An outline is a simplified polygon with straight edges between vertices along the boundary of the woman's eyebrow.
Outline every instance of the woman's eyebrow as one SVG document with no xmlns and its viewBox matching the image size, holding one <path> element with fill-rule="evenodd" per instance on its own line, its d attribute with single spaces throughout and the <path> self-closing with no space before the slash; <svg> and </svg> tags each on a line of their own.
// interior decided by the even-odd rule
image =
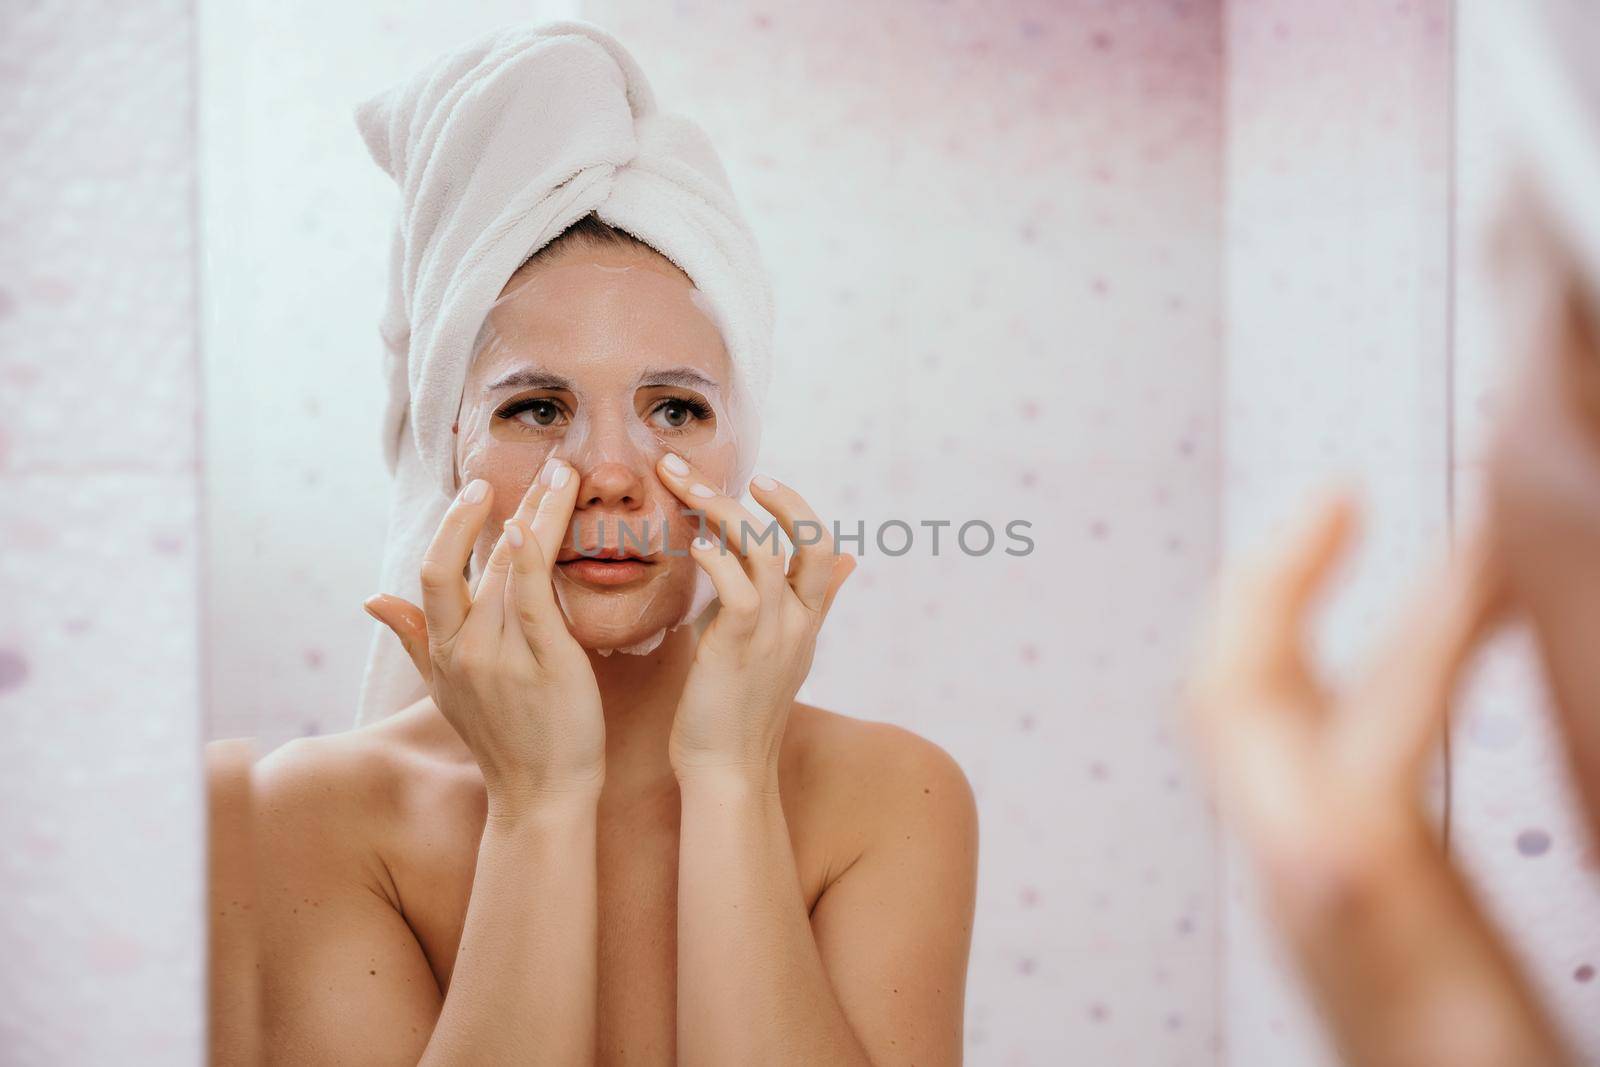
<svg viewBox="0 0 1600 1067">
<path fill-rule="evenodd" d="M 642 378 L 640 387 L 673 386 L 704 390 L 717 388 L 717 383 L 694 369 L 685 366 L 647 372 Z"/>
<path fill-rule="evenodd" d="M 548 372 L 523 369 L 511 372 L 485 387 L 485 393 L 489 394 L 507 388 L 536 388 L 572 391 L 571 383 L 565 377 Z"/>
</svg>

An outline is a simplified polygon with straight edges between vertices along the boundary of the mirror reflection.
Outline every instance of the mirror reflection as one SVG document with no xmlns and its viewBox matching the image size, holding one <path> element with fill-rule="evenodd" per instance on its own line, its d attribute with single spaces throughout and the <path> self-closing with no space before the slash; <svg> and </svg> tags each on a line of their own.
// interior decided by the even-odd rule
<svg viewBox="0 0 1600 1067">
<path fill-rule="evenodd" d="M 695 5 L 596 0 L 574 5 L 310 9 L 202 5 L 83 20 L 67 6 L 0 15 L 9 181 L 0 183 L 0 475 L 7 481 L 0 703 L 6 709 L 0 1059 L 8 1063 L 1358 1064 L 1575 1064 L 1600 1057 L 1594 633 L 1600 280 L 1600 23 L 1569 1 L 1358 4 Z M 115 429 L 67 413 L 88 402 L 117 408 Z"/>
</svg>

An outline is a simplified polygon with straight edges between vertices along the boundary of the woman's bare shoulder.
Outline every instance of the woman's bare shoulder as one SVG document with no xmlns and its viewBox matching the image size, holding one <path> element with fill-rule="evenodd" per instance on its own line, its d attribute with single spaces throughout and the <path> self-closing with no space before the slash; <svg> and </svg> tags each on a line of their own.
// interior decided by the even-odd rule
<svg viewBox="0 0 1600 1067">
<path fill-rule="evenodd" d="M 388 822 L 408 807 L 408 796 L 444 770 L 449 753 L 428 716 L 431 707 L 414 707 L 378 722 L 338 733 L 293 739 L 259 759 L 251 773 L 257 828 L 265 834 L 292 835 L 304 846 L 321 848 L 333 844 L 345 845 L 377 835 Z"/>
<path fill-rule="evenodd" d="M 932 815 L 942 821 L 975 822 L 975 798 L 969 780 L 956 760 L 939 744 L 899 725 L 854 717 L 799 703 L 793 708 L 786 736 L 789 776 L 803 793 L 817 794 L 832 809 L 853 811 L 857 820 L 879 812 L 897 822 L 906 814 Z"/>
<path fill-rule="evenodd" d="M 256 762 L 253 775 L 257 794 L 262 801 L 291 806 L 313 801 L 319 806 L 347 803 L 360 798 L 390 775 L 403 754 L 401 739 L 388 722 L 382 722 L 341 732 L 295 738 L 270 751 Z"/>
</svg>

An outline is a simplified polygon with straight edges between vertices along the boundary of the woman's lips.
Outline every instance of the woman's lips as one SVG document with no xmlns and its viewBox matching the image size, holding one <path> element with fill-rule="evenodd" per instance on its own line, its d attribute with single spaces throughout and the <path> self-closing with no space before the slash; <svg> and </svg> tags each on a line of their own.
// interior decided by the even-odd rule
<svg viewBox="0 0 1600 1067">
<path fill-rule="evenodd" d="M 615 586 L 624 585 L 644 577 L 655 564 L 636 558 L 609 559 L 580 557 L 556 564 L 567 576 L 581 583 L 598 586 Z"/>
</svg>

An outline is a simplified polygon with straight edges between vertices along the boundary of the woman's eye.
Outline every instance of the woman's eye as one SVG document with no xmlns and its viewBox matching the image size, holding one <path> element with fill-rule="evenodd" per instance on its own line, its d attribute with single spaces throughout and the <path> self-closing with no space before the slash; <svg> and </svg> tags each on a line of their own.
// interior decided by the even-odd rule
<svg viewBox="0 0 1600 1067">
<path fill-rule="evenodd" d="M 670 430 L 678 430 L 691 427 L 695 423 L 709 419 L 711 415 L 709 408 L 702 403 L 680 398 L 665 398 L 651 410 L 650 419 L 659 428 Z"/>
<path fill-rule="evenodd" d="M 532 428 L 548 428 L 557 424 L 561 416 L 560 406 L 553 401 L 545 399 L 531 399 L 518 404 L 514 410 L 505 413 L 505 417 L 512 418 Z"/>
<path fill-rule="evenodd" d="M 700 400 L 691 400 L 685 397 L 664 397 L 650 412 L 650 421 L 656 429 L 667 430 L 681 430 L 692 429 L 699 422 L 709 422 L 712 417 L 710 406 Z"/>
<path fill-rule="evenodd" d="M 661 405 L 658 410 L 665 424 L 674 428 L 680 427 L 688 422 L 692 414 L 687 406 L 681 402 L 675 401 L 670 401 Z"/>
</svg>

